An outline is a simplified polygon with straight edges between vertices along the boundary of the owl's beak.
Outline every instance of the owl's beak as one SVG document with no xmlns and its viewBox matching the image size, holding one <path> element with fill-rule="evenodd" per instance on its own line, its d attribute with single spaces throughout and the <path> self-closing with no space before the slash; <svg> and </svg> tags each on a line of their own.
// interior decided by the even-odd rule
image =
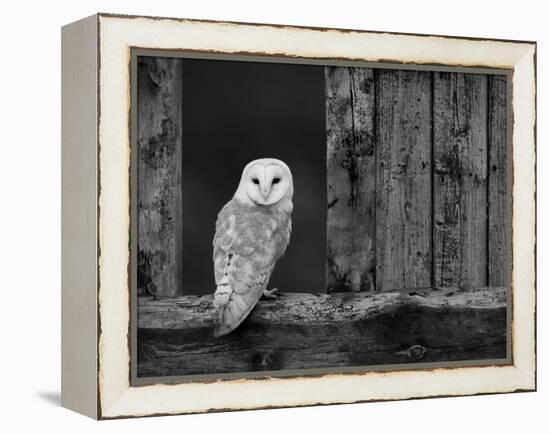
<svg viewBox="0 0 550 434">
<path fill-rule="evenodd" d="M 264 199 L 267 199 L 269 195 L 270 191 L 268 187 L 262 186 L 261 191 L 261 193 Z"/>
</svg>

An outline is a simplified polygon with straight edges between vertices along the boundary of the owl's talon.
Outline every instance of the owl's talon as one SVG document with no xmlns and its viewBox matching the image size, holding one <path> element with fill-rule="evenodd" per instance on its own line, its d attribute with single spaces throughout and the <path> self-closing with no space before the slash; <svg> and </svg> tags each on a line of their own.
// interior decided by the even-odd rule
<svg viewBox="0 0 550 434">
<path fill-rule="evenodd" d="M 264 299 L 267 299 L 274 300 L 278 298 L 278 293 L 277 295 L 278 289 L 279 288 L 274 288 L 270 290 L 264 289 L 264 290 L 262 295 Z"/>
</svg>

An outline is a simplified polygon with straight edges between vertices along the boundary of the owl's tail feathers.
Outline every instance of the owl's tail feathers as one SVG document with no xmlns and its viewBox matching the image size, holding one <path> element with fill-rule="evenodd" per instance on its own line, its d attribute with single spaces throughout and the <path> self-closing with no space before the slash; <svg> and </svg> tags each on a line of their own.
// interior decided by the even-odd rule
<svg viewBox="0 0 550 434">
<path fill-rule="evenodd" d="M 233 291 L 229 284 L 219 284 L 214 294 L 213 303 L 218 315 L 218 326 L 215 331 L 214 334 L 215 337 L 221 336 L 227 334 L 233 330 L 230 328 L 225 325 L 227 321 L 225 320 L 226 308 L 228 307 L 231 296 Z"/>
</svg>

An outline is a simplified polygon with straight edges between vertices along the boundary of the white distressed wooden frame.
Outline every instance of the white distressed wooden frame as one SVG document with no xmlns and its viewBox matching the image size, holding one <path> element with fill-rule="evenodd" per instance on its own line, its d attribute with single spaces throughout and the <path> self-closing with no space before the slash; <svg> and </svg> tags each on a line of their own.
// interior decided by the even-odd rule
<svg viewBox="0 0 550 434">
<path fill-rule="evenodd" d="M 64 406 L 96 418 L 107 418 L 200 412 L 225 409 L 243 409 L 476 394 L 534 390 L 536 386 L 535 293 L 535 149 L 536 45 L 532 42 L 505 41 L 247 24 L 120 16 L 99 14 L 63 28 L 63 374 L 62 401 Z M 513 70 L 513 299 L 513 365 L 392 371 L 286 378 L 226 380 L 130 387 L 129 322 L 130 318 L 129 263 L 130 190 L 129 185 L 130 147 L 129 127 L 130 87 L 130 47 L 209 52 L 385 62 L 502 68 Z"/>
</svg>

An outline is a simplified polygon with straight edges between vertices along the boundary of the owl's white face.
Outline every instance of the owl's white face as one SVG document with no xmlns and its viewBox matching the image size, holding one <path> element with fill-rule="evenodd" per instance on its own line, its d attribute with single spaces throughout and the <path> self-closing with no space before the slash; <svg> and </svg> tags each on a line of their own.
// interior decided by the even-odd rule
<svg viewBox="0 0 550 434">
<path fill-rule="evenodd" d="M 278 202 L 285 197 L 292 199 L 293 189 L 292 175 L 287 165 L 278 159 L 266 159 L 254 160 L 246 166 L 243 172 L 240 184 L 236 194 L 237 198 L 243 199 L 247 198 L 257 204 L 262 205 L 270 205 Z"/>
</svg>

